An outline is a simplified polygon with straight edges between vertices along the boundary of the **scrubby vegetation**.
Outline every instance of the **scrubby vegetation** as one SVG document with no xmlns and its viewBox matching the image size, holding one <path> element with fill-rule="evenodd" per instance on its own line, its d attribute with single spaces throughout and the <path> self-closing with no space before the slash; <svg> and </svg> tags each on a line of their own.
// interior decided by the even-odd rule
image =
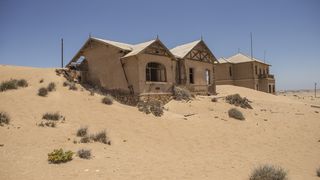
<svg viewBox="0 0 320 180">
<path fill-rule="evenodd" d="M 81 137 L 80 142 L 81 143 L 87 143 L 91 142 L 91 138 L 88 136 L 83 136 L 85 137 Z"/>
<path fill-rule="evenodd" d="M 318 177 L 320 177 L 320 166 L 316 171 Z"/>
<path fill-rule="evenodd" d="M 39 83 L 43 83 L 44 81 L 44 79 L 40 79 Z"/>
<path fill-rule="evenodd" d="M 230 104 L 232 104 L 236 106 L 240 106 L 241 108 L 248 109 L 246 108 L 252 109 L 252 106 L 248 103 L 251 102 L 246 97 L 242 98 L 239 94 L 232 94 L 234 95 L 230 95 L 226 96 L 226 102 Z"/>
<path fill-rule="evenodd" d="M 160 101 L 156 100 L 151 100 L 149 101 L 140 101 L 137 105 L 137 106 L 139 110 L 140 111 L 145 113 L 148 114 L 152 113 L 155 116 L 159 117 L 163 115 L 163 108 L 164 110 L 162 103 Z"/>
<path fill-rule="evenodd" d="M 83 137 L 87 136 L 87 133 L 88 127 L 82 127 L 78 129 L 76 135 L 79 137 Z"/>
<path fill-rule="evenodd" d="M 75 91 L 79 88 L 77 88 L 75 83 L 67 80 L 68 81 L 64 81 L 63 86 L 65 87 L 69 87 L 69 90 L 74 90 Z"/>
<path fill-rule="evenodd" d="M 24 79 L 16 80 L 18 79 L 10 79 L 12 80 L 5 81 L 0 84 L 0 92 L 13 89 L 18 89 L 18 87 L 26 87 L 28 86 L 28 82 Z"/>
<path fill-rule="evenodd" d="M 113 97 L 110 95 L 105 96 L 102 100 L 102 103 L 109 105 L 113 104 Z"/>
<path fill-rule="evenodd" d="M 81 150 L 78 150 L 77 154 L 80 158 L 85 159 L 90 159 L 91 157 L 91 150 L 83 149 L 79 149 Z"/>
<path fill-rule="evenodd" d="M 48 154 L 48 160 L 50 163 L 54 163 L 56 164 L 60 163 L 64 163 L 72 160 L 72 157 L 74 153 L 75 152 L 69 151 L 64 152 L 63 149 L 55 149 L 54 151 Z"/>
<path fill-rule="evenodd" d="M 181 87 L 179 87 L 175 86 L 173 89 L 173 98 L 176 100 L 184 100 L 188 101 L 192 99 L 192 96 L 189 90 L 185 88 Z"/>
<path fill-rule="evenodd" d="M 242 113 L 242 112 L 235 108 L 230 108 L 232 109 L 229 109 L 228 113 L 229 117 L 230 117 L 240 120 L 245 120 L 245 118 Z"/>
<path fill-rule="evenodd" d="M 111 141 L 109 139 L 106 134 L 106 131 L 102 131 L 93 135 L 91 135 L 91 139 L 96 142 L 100 142 L 102 143 L 111 145 Z"/>
<path fill-rule="evenodd" d="M 0 126 L 3 126 L 5 124 L 9 124 L 10 122 L 10 118 L 8 114 L 4 112 L 0 112 Z"/>
<path fill-rule="evenodd" d="M 54 112 L 56 113 L 47 113 L 43 114 L 42 119 L 49 120 L 58 121 L 61 117 L 62 119 L 62 117 L 59 112 Z"/>
<path fill-rule="evenodd" d="M 50 92 L 56 90 L 56 84 L 54 82 L 50 82 L 47 88 L 48 91 Z"/>
<path fill-rule="evenodd" d="M 21 79 L 17 81 L 17 86 L 22 87 L 28 87 L 28 83 L 25 79 Z"/>
<path fill-rule="evenodd" d="M 41 121 L 38 125 L 38 126 L 43 127 L 47 126 L 48 127 L 54 127 L 52 128 L 56 127 L 56 122 L 50 121 L 46 121 L 48 122 Z"/>
<path fill-rule="evenodd" d="M 287 178 L 287 173 L 284 169 L 280 167 L 276 167 L 272 165 L 264 165 L 255 169 L 252 173 L 250 177 L 250 180 L 286 180 Z"/>
<path fill-rule="evenodd" d="M 38 95 L 44 97 L 48 95 L 48 91 L 47 88 L 41 87 L 38 91 Z"/>
<path fill-rule="evenodd" d="M 217 98 L 213 98 L 212 97 L 211 102 L 218 102 L 218 99 Z"/>
</svg>

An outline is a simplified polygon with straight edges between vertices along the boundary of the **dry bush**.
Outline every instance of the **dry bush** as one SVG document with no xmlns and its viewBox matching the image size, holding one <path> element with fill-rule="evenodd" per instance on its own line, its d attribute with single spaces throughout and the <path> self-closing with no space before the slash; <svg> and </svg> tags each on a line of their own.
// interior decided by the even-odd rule
<svg viewBox="0 0 320 180">
<path fill-rule="evenodd" d="M 60 163 L 64 163 L 72 160 L 72 157 L 74 153 L 72 151 L 68 151 L 64 152 L 63 149 L 55 149 L 53 152 L 49 153 L 48 154 L 48 160 L 50 163 L 54 163 L 56 164 Z"/>
<path fill-rule="evenodd" d="M 79 88 L 77 88 L 75 83 L 71 83 L 70 85 L 69 83 L 69 90 L 74 90 L 75 91 Z"/>
<path fill-rule="evenodd" d="M 255 168 L 250 177 L 250 180 L 287 180 L 287 173 L 284 169 L 280 167 L 276 167 L 272 165 L 265 165 Z"/>
<path fill-rule="evenodd" d="M 28 87 L 28 83 L 25 79 L 21 79 L 17 81 L 17 86 L 22 87 Z"/>
<path fill-rule="evenodd" d="M 81 137 L 80 142 L 81 143 L 87 143 L 91 142 L 91 138 L 87 136 L 83 136 L 85 137 Z"/>
<path fill-rule="evenodd" d="M 155 116 L 159 117 L 163 115 L 163 109 L 164 109 L 162 104 L 161 101 L 155 100 L 151 100 L 149 101 L 140 101 L 137 105 L 137 106 L 139 110 L 140 111 L 145 113 L 148 114 L 152 113 Z"/>
<path fill-rule="evenodd" d="M 80 158 L 85 159 L 90 159 L 91 157 L 91 150 L 83 149 L 79 149 L 81 150 L 78 150 L 77 154 Z"/>
<path fill-rule="evenodd" d="M 92 135 L 91 134 L 91 139 L 96 142 L 100 142 L 102 143 L 111 145 L 111 142 L 107 136 L 106 131 L 102 131 L 96 134 Z"/>
<path fill-rule="evenodd" d="M 240 107 L 245 109 L 247 108 L 252 109 L 252 106 L 248 103 L 251 102 L 246 97 L 242 98 L 239 94 L 232 94 L 234 95 L 230 95 L 226 96 L 226 102 L 230 104 L 232 104 L 236 106 L 240 106 Z"/>
<path fill-rule="evenodd" d="M 214 98 L 211 99 L 211 102 L 218 102 L 218 99 L 214 97 Z"/>
<path fill-rule="evenodd" d="M 45 122 L 41 121 L 39 125 L 38 123 L 38 126 L 43 127 L 47 126 L 48 127 L 54 127 L 52 128 L 56 127 L 56 122 L 52 122 L 52 121 Z"/>
<path fill-rule="evenodd" d="M 320 177 L 320 166 L 316 171 L 318 177 Z"/>
<path fill-rule="evenodd" d="M 62 119 L 62 117 L 59 112 L 54 112 L 56 113 L 47 113 L 43 114 L 42 119 L 49 120 L 58 121 L 61 117 Z"/>
<path fill-rule="evenodd" d="M 43 97 L 47 96 L 48 92 L 47 88 L 41 87 L 38 91 L 38 95 Z"/>
<path fill-rule="evenodd" d="M 72 83 L 69 81 L 64 81 L 63 86 L 65 87 L 70 85 Z"/>
<path fill-rule="evenodd" d="M 48 91 L 50 92 L 56 90 L 56 84 L 54 82 L 50 82 L 47 88 Z"/>
<path fill-rule="evenodd" d="M 0 112 L 0 126 L 3 126 L 5 124 L 9 124 L 10 122 L 10 118 L 8 114 L 4 112 Z"/>
<path fill-rule="evenodd" d="M 242 112 L 235 108 L 230 108 L 232 109 L 229 109 L 228 113 L 229 117 L 230 117 L 240 120 L 245 120 L 245 118 L 242 113 Z"/>
<path fill-rule="evenodd" d="M 83 137 L 88 135 L 87 134 L 88 127 L 80 127 L 77 131 L 76 135 L 79 137 Z"/>
<path fill-rule="evenodd" d="M 113 97 L 110 95 L 105 96 L 102 100 L 102 103 L 109 105 L 113 104 Z"/>
<path fill-rule="evenodd" d="M 192 96 L 189 90 L 185 88 L 181 87 L 179 87 L 175 86 L 173 89 L 173 98 L 176 100 L 184 100 L 188 101 L 192 99 Z"/>
<path fill-rule="evenodd" d="M 17 84 L 17 80 L 13 79 L 10 79 L 12 80 L 2 82 L 0 85 L 0 92 L 3 91 L 14 89 L 17 89 L 18 88 Z"/>
<path fill-rule="evenodd" d="M 40 79 L 39 83 L 43 83 L 44 81 L 44 79 Z"/>
</svg>

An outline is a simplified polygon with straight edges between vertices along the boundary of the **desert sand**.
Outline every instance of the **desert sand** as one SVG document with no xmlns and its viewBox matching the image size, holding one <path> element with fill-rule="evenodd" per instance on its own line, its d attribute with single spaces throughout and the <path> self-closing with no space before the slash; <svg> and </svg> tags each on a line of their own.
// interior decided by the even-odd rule
<svg viewBox="0 0 320 180">
<path fill-rule="evenodd" d="M 11 118 L 11 123 L 0 128 L 0 161 L 0 179 L 10 180 L 15 179 L 34 180 L 39 179 L 75 179 L 79 180 L 96 179 L 137 179 L 141 180 L 160 179 L 197 179 L 246 180 L 256 166 L 267 163 L 281 166 L 288 171 L 289 179 L 296 180 L 317 180 L 316 168 L 320 167 L 320 113 L 320 109 L 311 107 L 312 101 L 305 101 L 281 95 L 277 96 L 245 88 L 232 86 L 217 86 L 218 102 L 211 102 L 212 96 L 197 96 L 195 100 L 189 102 L 171 101 L 165 105 L 166 109 L 162 117 L 155 117 L 151 114 L 147 115 L 139 112 L 137 108 L 124 105 L 116 102 L 109 106 L 101 103 L 102 96 L 97 94 L 91 97 L 89 92 L 79 86 L 78 91 L 72 91 L 62 86 L 64 78 L 56 75 L 54 69 L 8 66 L 0 65 L 0 82 L 12 78 L 24 78 L 29 82 L 29 87 L 0 92 L 0 110 L 8 113 Z M 75 156 L 73 160 L 63 164 L 49 164 L 47 160 L 47 154 L 57 148 L 76 151 L 82 148 L 92 149 L 93 158 L 88 160 L 81 159 Z M 245 122 L 229 118 L 227 112 L 233 105 L 227 104 L 222 97 L 233 93 L 238 93 L 252 101 L 253 109 L 240 109 L 246 118 Z M 76 130 L 82 126 L 88 126 L 90 132 L 106 130 L 112 142 L 111 146 L 100 143 L 74 144 Z M 58 111 L 65 116 L 65 123 L 59 123 L 56 128 L 39 127 L 35 124 L 40 122 L 44 113 Z M 54 81 L 57 85 L 57 90 L 51 93 L 46 97 L 37 96 L 38 89 Z M 183 116 L 190 113 L 195 114 L 188 117 Z M 39 83 L 39 79 L 44 79 L 44 83 Z"/>
</svg>

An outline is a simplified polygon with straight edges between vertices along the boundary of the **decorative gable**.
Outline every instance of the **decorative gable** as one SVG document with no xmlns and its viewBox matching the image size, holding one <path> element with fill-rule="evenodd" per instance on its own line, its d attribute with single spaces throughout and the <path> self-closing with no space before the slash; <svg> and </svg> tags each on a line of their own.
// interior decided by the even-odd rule
<svg viewBox="0 0 320 180">
<path fill-rule="evenodd" d="M 159 41 L 155 41 L 155 42 L 148 46 L 144 51 L 145 54 L 149 54 L 163 56 L 171 57 L 169 50 Z"/>
<path fill-rule="evenodd" d="M 212 54 L 211 52 L 203 42 L 202 41 L 196 45 L 185 57 L 185 58 L 193 60 L 201 61 L 211 63 L 213 63 L 214 59 L 215 59 Z"/>
</svg>

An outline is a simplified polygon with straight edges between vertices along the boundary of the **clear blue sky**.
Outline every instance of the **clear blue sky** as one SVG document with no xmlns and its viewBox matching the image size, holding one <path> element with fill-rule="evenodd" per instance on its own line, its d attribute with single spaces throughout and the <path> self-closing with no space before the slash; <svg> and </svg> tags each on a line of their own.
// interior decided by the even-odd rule
<svg viewBox="0 0 320 180">
<path fill-rule="evenodd" d="M 237 52 L 239 47 L 242 53 L 250 54 L 250 32 L 253 32 L 253 42 L 254 56 L 262 60 L 266 49 L 266 61 L 272 64 L 271 71 L 276 75 L 277 89 L 313 88 L 314 81 L 320 83 L 320 0 L 225 0 L 221 1 L 207 0 L 178 1 L 170 0 L 126 0 L 117 1 L 97 0 L 54 0 L 50 1 L 42 0 L 0 0 L 0 64 L 42 67 L 58 67 L 60 63 L 60 38 L 63 37 L 65 42 L 65 61 L 70 60 L 86 39 L 89 33 L 97 37 L 129 43 L 137 43 L 155 38 L 157 33 L 164 44 L 171 48 L 180 44 L 198 39 L 203 35 L 204 39 L 216 57 L 227 57 Z"/>
</svg>

